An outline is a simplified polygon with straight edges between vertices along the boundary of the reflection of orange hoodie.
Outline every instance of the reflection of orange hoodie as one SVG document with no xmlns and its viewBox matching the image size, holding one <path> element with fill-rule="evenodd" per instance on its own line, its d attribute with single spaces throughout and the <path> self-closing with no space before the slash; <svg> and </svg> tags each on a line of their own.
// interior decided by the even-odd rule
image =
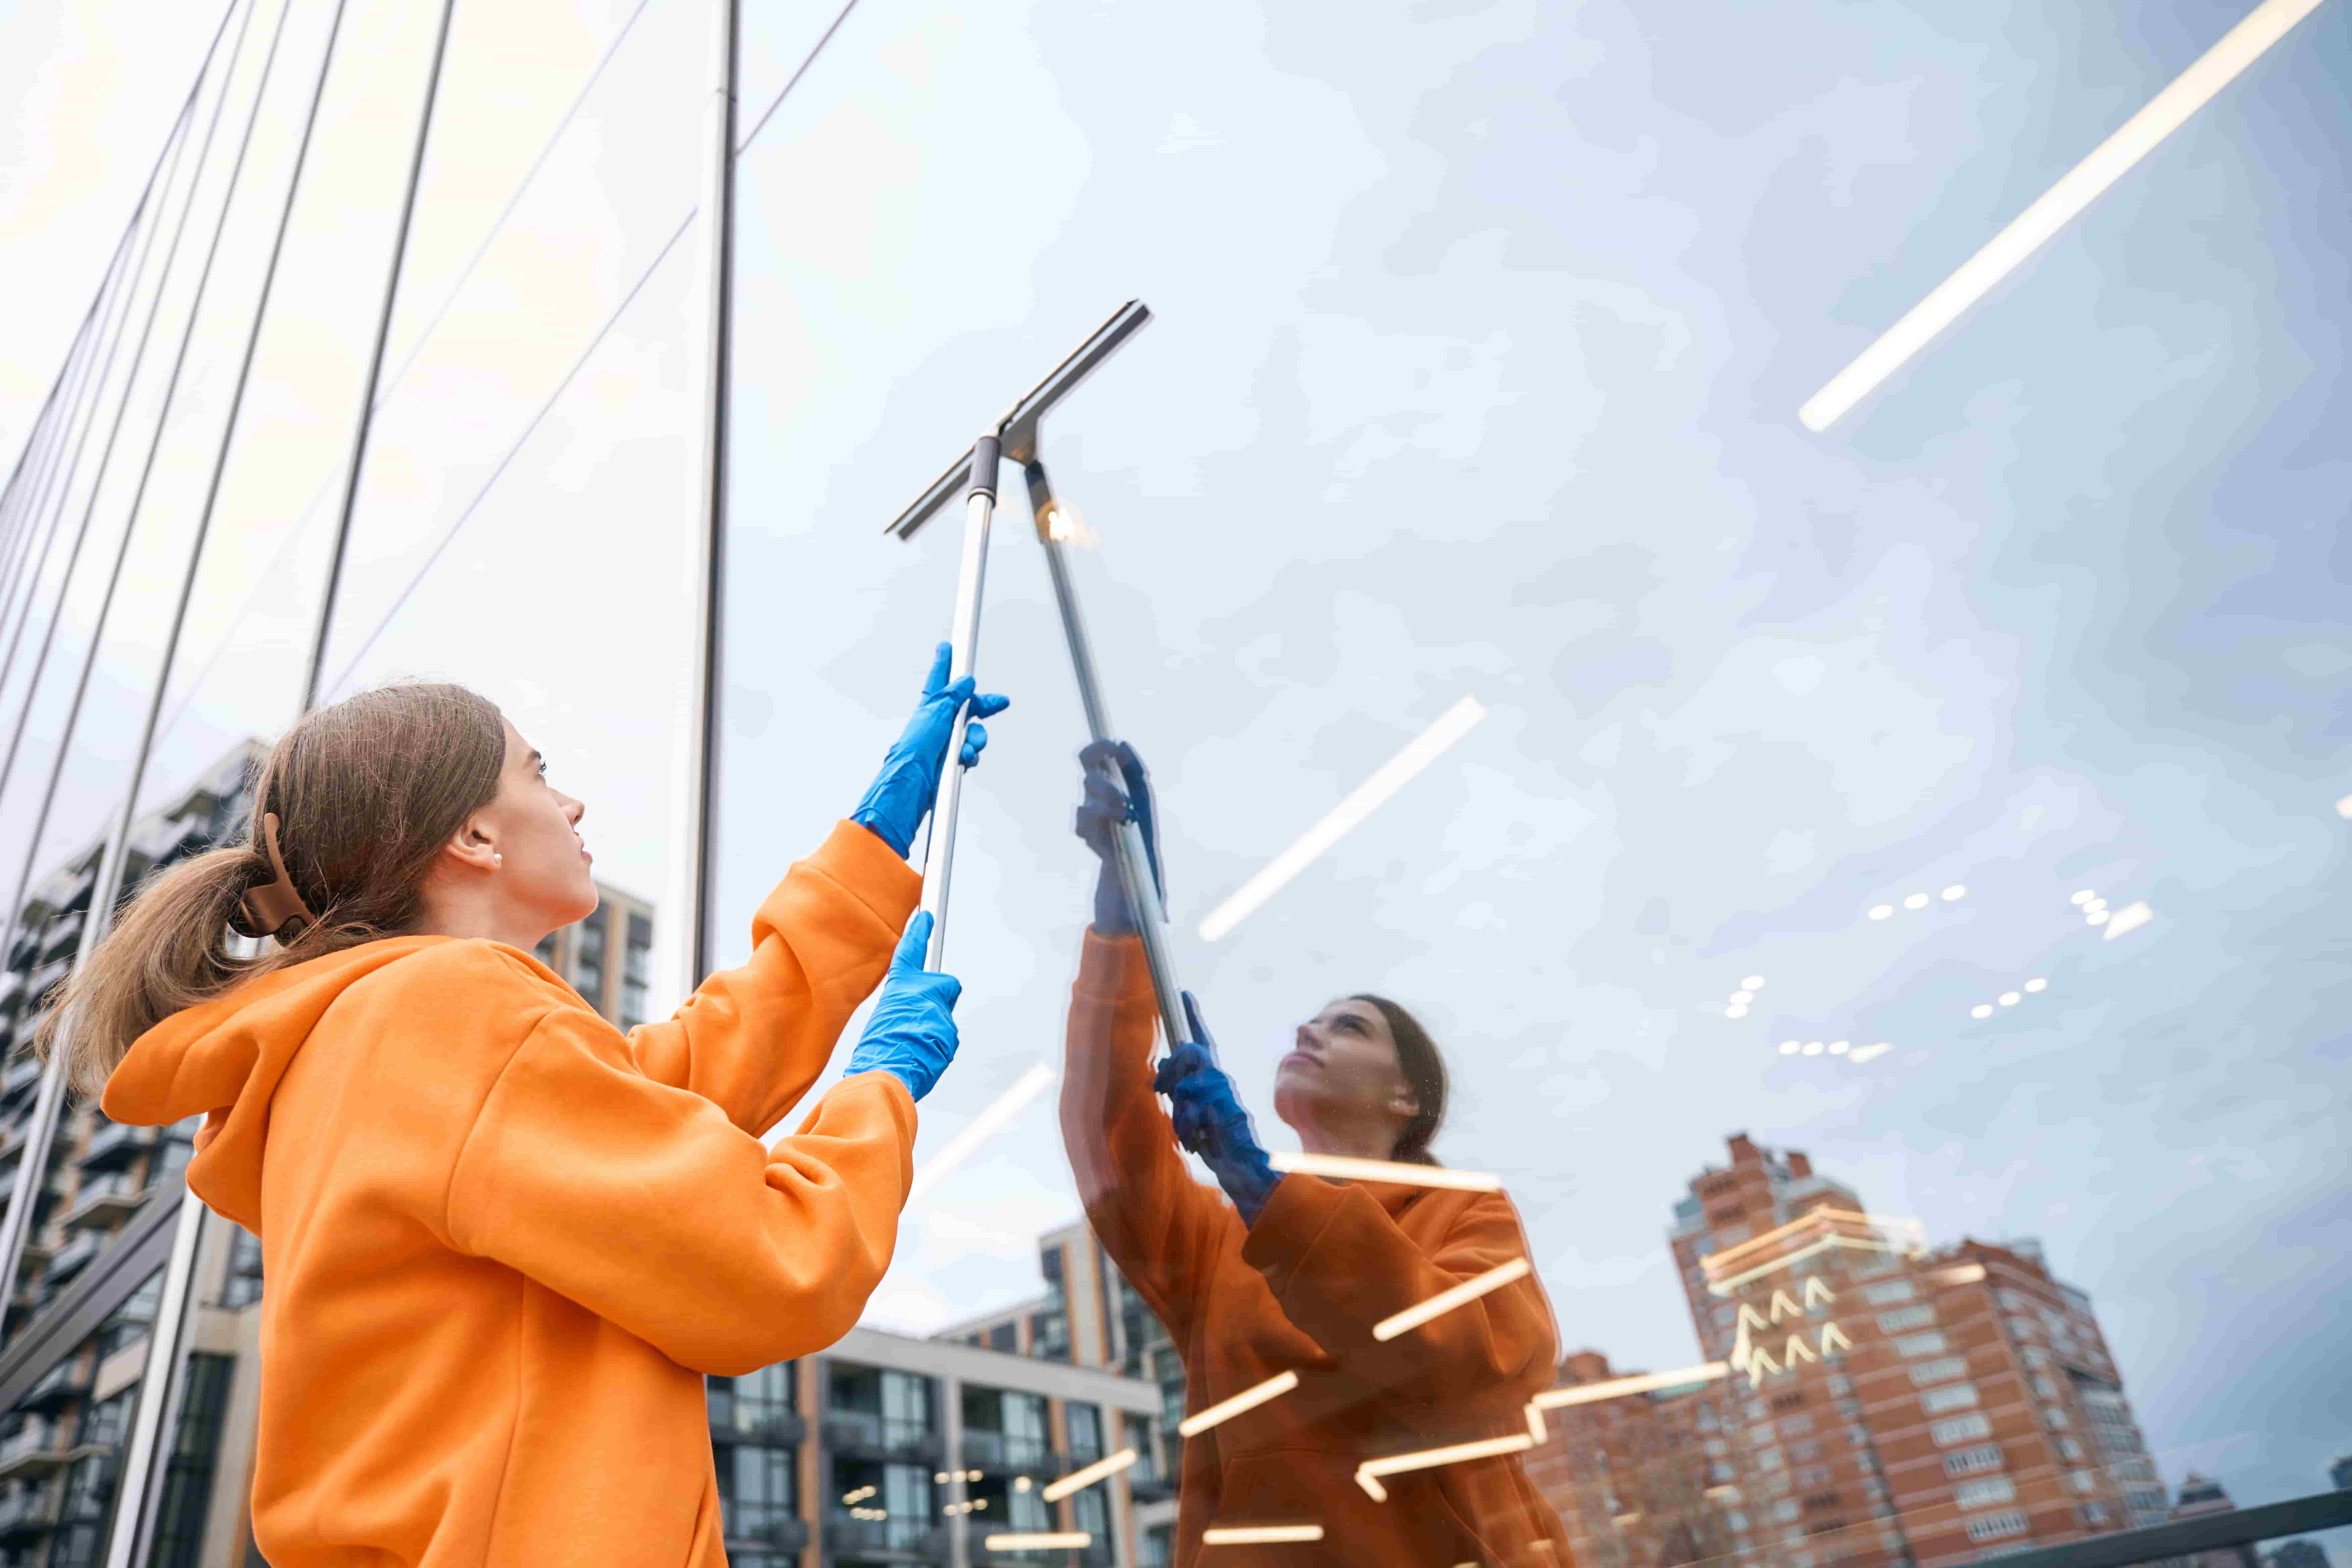
<svg viewBox="0 0 2352 1568">
<path fill-rule="evenodd" d="M 596 1563 L 602 1568 L 715 1568 L 725 1562 L 702 1374 L 736 1374 L 825 1347 L 851 1327 L 887 1265 L 910 1175 L 916 1110 L 897 1077 L 876 1071 L 845 1080 L 772 1152 L 760 1142 L 818 1076 L 852 1011 L 880 982 L 920 879 L 869 830 L 845 822 L 768 897 L 754 920 L 751 960 L 707 982 L 673 1019 L 621 1035 L 520 950 L 488 941 L 422 936 L 380 941 L 292 966 L 164 1021 L 139 1040 L 109 1083 L 102 1108 L 119 1121 L 156 1125 L 206 1112 L 187 1181 L 211 1207 L 261 1237 L 266 1272 L 254 1533 L 276 1568 Z"/>
<path fill-rule="evenodd" d="M 1382 1568 L 1569 1568 L 1570 1552 L 1558 1519 L 1508 1456 L 1386 1476 L 1387 1501 L 1375 1501 L 1354 1478 L 1362 1460 L 1528 1432 L 1527 1402 L 1551 1384 L 1557 1338 L 1548 1301 L 1532 1274 L 1383 1342 L 1372 1334 L 1379 1321 L 1527 1253 L 1517 1213 L 1503 1194 L 1285 1175 L 1253 1226 L 1219 1193 L 1192 1179 L 1150 1083 L 1156 1008 L 1139 941 L 1087 934 L 1070 1017 L 1062 1120 L 1087 1215 L 1110 1255 L 1161 1321 L 1184 1360 L 1189 1412 L 1196 1413 L 1290 1371 L 1298 1387 L 1184 1440 L 1176 1564 L 1187 1568 L 1201 1557 L 1206 1528 L 1319 1523 L 1321 1541 L 1246 1550 L 1215 1546 L 1209 1560 Z"/>
</svg>

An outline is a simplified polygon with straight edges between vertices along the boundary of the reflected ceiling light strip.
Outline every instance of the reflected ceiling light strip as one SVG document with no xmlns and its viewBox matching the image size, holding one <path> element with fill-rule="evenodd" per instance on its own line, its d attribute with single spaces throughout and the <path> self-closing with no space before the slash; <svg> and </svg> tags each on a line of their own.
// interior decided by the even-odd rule
<svg viewBox="0 0 2352 1568">
<path fill-rule="evenodd" d="M 1524 1257 L 1507 1262 L 1380 1321 L 1373 1328 L 1374 1340 L 1384 1342 L 1529 1274 L 1532 1268 Z"/>
<path fill-rule="evenodd" d="M 1090 1532 L 1080 1531 L 992 1534 L 984 1538 L 986 1548 L 991 1552 L 1082 1548 L 1091 1545 L 1093 1538 Z"/>
<path fill-rule="evenodd" d="M 1856 1047 L 1849 1055 L 1848 1059 L 1855 1064 L 1865 1063 L 1890 1051 L 1894 1047 L 1888 1043 L 1881 1042 L 1865 1047 Z"/>
<path fill-rule="evenodd" d="M 1486 712 L 1475 698 L 1465 697 L 1248 881 L 1210 912 L 1198 928 L 1202 940 L 1217 941 L 1268 900 L 1301 870 L 1368 816 L 1482 719 Z"/>
<path fill-rule="evenodd" d="M 1053 1502 L 1092 1485 L 1137 1463 L 1139 1456 L 1135 1448 L 1129 1447 L 1086 1467 L 1042 1489 L 1041 1496 L 1045 1501 Z"/>
<path fill-rule="evenodd" d="M 1548 1435 L 1543 1415 L 1543 1407 L 1532 1400 L 1525 1408 L 1524 1413 L 1532 1442 L 1539 1444 L 1546 1440 Z"/>
<path fill-rule="evenodd" d="M 1386 1501 L 1388 1494 L 1377 1478 L 1479 1458 L 1522 1452 L 1533 1447 L 1532 1438 L 1525 1433 L 1502 1437 L 1474 1441 L 1366 1461 L 1357 1468 L 1356 1482 L 1377 1501 Z"/>
<path fill-rule="evenodd" d="M 1731 1369 L 1726 1362 L 1713 1362 L 1668 1372 L 1636 1375 L 1573 1387 L 1548 1390 L 1536 1395 L 1532 1404 L 1537 1408 L 1550 1409 L 1597 1402 L 1662 1389 L 1716 1380 L 1727 1376 Z"/>
<path fill-rule="evenodd" d="M 909 1205 L 923 1195 L 982 1142 L 1013 1121 L 1055 1076 L 1053 1068 L 1041 1062 L 1033 1065 L 1014 1084 L 964 1127 L 915 1173 L 906 1203 Z"/>
<path fill-rule="evenodd" d="M 1324 1539 L 1324 1526 L 1313 1523 L 1241 1527 L 1220 1527 L 1204 1530 L 1202 1542 L 1206 1546 L 1317 1542 Z"/>
<path fill-rule="evenodd" d="M 1501 1182 L 1496 1175 L 1431 1166 L 1294 1152 L 1273 1152 L 1268 1157 L 1274 1170 L 1344 1180 L 1371 1180 L 1465 1191 L 1501 1191 Z"/>
<path fill-rule="evenodd" d="M 1827 1237 L 1784 1258 L 1770 1261 L 1743 1274 L 1721 1280 L 1710 1280 L 1707 1288 L 1716 1296 L 1727 1296 L 1745 1284 L 1826 1250 L 1840 1249 L 1900 1254 L 1906 1249 L 1893 1243 L 1833 1235 Z"/>
<path fill-rule="evenodd" d="M 1295 1371 L 1285 1371 L 1245 1391 L 1181 1421 L 1178 1429 L 1181 1436 L 1189 1437 L 1297 1388 L 1300 1380 Z"/>
<path fill-rule="evenodd" d="M 2110 941 L 2148 923 L 2153 919 L 2153 912 L 2149 905 L 2141 900 L 2116 911 L 2104 924 L 2103 940 Z"/>
<path fill-rule="evenodd" d="M 1931 1272 L 1925 1277 L 1934 1286 L 1958 1286 L 1979 1282 L 1987 1278 L 1987 1270 L 1981 1263 L 1957 1266 Z"/>
<path fill-rule="evenodd" d="M 1800 419 L 1811 431 L 1824 431 L 1949 325 L 2317 6 L 2319 0 L 2264 0 L 2214 46 L 1923 300 L 1800 408 Z"/>
</svg>

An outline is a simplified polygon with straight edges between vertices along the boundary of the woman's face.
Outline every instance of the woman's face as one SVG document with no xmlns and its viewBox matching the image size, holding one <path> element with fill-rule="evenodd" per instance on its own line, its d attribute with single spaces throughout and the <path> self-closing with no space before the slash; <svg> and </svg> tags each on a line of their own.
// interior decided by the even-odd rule
<svg viewBox="0 0 2352 1568">
<path fill-rule="evenodd" d="M 496 873 L 502 899 L 532 915 L 551 931 L 587 917 L 598 904 L 591 870 L 593 860 L 578 830 L 585 805 L 553 788 L 547 779 L 545 761 L 509 722 L 505 727 L 506 752 L 498 795 L 477 819 L 488 828 L 501 861 Z"/>
<path fill-rule="evenodd" d="M 1294 1129 L 1315 1123 L 1328 1127 L 1392 1124 L 1399 1132 L 1416 1111 L 1416 1100 L 1400 1068 L 1394 1037 L 1382 1013 L 1370 1003 L 1350 998 L 1334 1001 L 1314 1018 L 1297 1026 L 1293 1048 L 1277 1065 L 1275 1082 L 1276 1113 Z"/>
</svg>

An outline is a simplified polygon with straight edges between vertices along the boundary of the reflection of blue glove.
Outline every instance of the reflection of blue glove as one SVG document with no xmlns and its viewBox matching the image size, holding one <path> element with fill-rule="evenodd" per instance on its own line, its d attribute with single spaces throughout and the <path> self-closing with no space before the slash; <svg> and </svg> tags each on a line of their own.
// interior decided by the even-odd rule
<svg viewBox="0 0 2352 1568">
<path fill-rule="evenodd" d="M 904 857 L 909 850 L 916 832 L 935 801 L 958 710 L 969 700 L 972 721 L 966 727 L 959 761 L 966 769 L 976 765 L 988 737 L 981 720 L 1004 710 L 1010 700 L 997 694 L 973 696 L 975 683 L 970 676 L 949 684 L 951 653 L 950 644 L 940 643 L 918 706 L 902 734 L 887 752 L 880 773 L 851 816 L 869 828 Z"/>
<path fill-rule="evenodd" d="M 898 1076 L 917 1101 L 926 1095 L 955 1055 L 959 1037 L 950 1013 L 961 991 L 960 982 L 951 975 L 926 972 L 922 966 L 934 920 L 929 911 L 919 911 L 907 926 L 864 1033 L 844 1068 L 844 1077 L 881 1069 Z"/>
<path fill-rule="evenodd" d="M 1206 1162 L 1247 1225 L 1253 1225 L 1281 1179 L 1255 1138 L 1251 1119 L 1240 1103 L 1230 1077 L 1216 1065 L 1214 1046 L 1202 1023 L 1196 998 L 1188 990 L 1182 996 L 1191 1040 L 1171 1051 L 1155 1074 L 1154 1089 L 1171 1099 L 1171 1117 L 1180 1143 Z"/>
<path fill-rule="evenodd" d="M 1076 831 L 1102 861 L 1095 893 L 1094 929 L 1106 935 L 1128 935 L 1137 931 L 1137 920 L 1128 907 L 1118 869 L 1114 834 L 1119 822 L 1131 819 L 1139 822 L 1156 890 L 1164 907 L 1164 881 L 1156 837 L 1156 811 L 1145 767 L 1132 747 L 1124 742 L 1096 742 L 1078 753 L 1085 773 L 1085 795 L 1076 816 Z"/>
</svg>

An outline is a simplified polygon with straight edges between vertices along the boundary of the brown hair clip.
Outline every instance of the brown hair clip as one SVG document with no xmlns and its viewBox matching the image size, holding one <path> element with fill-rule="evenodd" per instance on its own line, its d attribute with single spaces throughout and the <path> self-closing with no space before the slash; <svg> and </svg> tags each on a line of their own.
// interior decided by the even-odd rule
<svg viewBox="0 0 2352 1568">
<path fill-rule="evenodd" d="M 276 875 L 274 881 L 251 887 L 240 899 L 241 920 L 233 915 L 229 924 L 240 934 L 255 940 L 268 935 L 286 943 L 300 936 L 299 929 L 289 936 L 286 927 L 298 921 L 304 930 L 317 921 L 315 916 L 299 895 L 281 857 L 278 841 L 278 817 L 274 813 L 262 816 L 257 837 Z"/>
</svg>

